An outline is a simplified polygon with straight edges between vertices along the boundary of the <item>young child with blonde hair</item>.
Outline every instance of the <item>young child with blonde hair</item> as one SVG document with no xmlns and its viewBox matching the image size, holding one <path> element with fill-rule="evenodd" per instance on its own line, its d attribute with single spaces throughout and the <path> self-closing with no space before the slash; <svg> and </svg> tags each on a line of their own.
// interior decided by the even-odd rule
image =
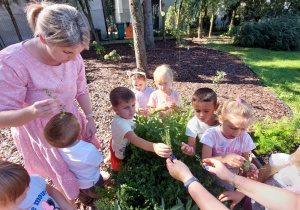
<svg viewBox="0 0 300 210">
<path fill-rule="evenodd" d="M 136 146 L 144 150 L 154 152 L 159 156 L 164 158 L 168 158 L 171 154 L 171 149 L 168 145 L 161 143 L 153 143 L 139 137 L 134 133 L 135 125 L 133 118 L 136 112 L 135 109 L 135 96 L 133 92 L 129 89 L 125 87 L 118 87 L 113 89 L 110 93 L 110 99 L 112 106 L 113 110 L 116 114 L 111 124 L 112 134 L 112 138 L 110 142 L 110 152 L 111 166 L 113 170 L 120 171 L 121 169 L 120 165 L 123 161 L 125 157 L 124 154 L 126 148 L 129 143 L 132 143 Z"/>
<path fill-rule="evenodd" d="M 127 71 L 127 75 L 128 75 L 130 79 L 130 83 L 132 84 L 133 88 L 131 89 L 134 93 L 136 98 L 136 109 L 137 113 L 138 111 L 142 114 L 147 114 L 149 106 L 147 104 L 149 100 L 151 94 L 154 90 L 150 87 L 147 87 L 146 84 L 147 79 L 146 75 L 147 74 L 140 69 L 136 68 L 132 71 Z"/>
<path fill-rule="evenodd" d="M 219 119 L 220 126 L 214 127 L 207 130 L 203 135 L 200 142 L 203 143 L 202 152 L 202 158 L 213 158 L 218 160 L 225 164 L 229 169 L 235 173 L 238 173 L 239 168 L 244 164 L 244 161 L 249 161 L 249 155 L 252 150 L 256 148 L 254 143 L 250 136 L 246 131 L 253 119 L 252 107 L 242 99 L 238 98 L 229 100 L 224 103 L 220 110 Z M 223 182 L 220 183 L 228 190 L 235 190 L 232 186 Z M 251 172 L 257 171 L 256 165 L 251 164 Z M 256 176 L 249 173 L 248 176 Z"/>
<path fill-rule="evenodd" d="M 154 75 L 154 80 L 158 90 L 154 91 L 150 96 L 150 98 L 148 104 L 150 107 L 155 109 L 155 112 L 161 112 L 161 117 L 168 115 L 170 111 L 174 110 L 178 112 L 179 111 L 179 107 L 183 105 L 180 98 L 180 94 L 176 91 L 171 89 L 174 77 L 174 73 L 170 66 L 165 64 L 156 68 L 153 75 Z"/>
<path fill-rule="evenodd" d="M 78 181 L 79 185 L 80 192 L 78 197 L 83 204 L 87 206 L 93 207 L 95 200 L 100 198 L 98 194 L 95 190 L 95 186 L 99 187 L 104 188 L 104 181 L 100 171 L 100 163 L 104 160 L 102 155 L 93 144 L 87 142 L 80 139 L 80 134 L 81 128 L 80 124 L 78 120 L 72 113 L 67 112 L 63 114 L 58 114 L 52 117 L 45 127 L 44 132 L 44 136 L 48 143 L 52 146 L 56 148 L 68 166 L 70 170 L 74 173 Z"/>
<path fill-rule="evenodd" d="M 25 168 L 20 165 L 6 161 L 0 160 L 0 175 L 1 179 L 0 184 L 0 209 L 10 210 L 21 209 L 34 209 L 38 210 L 47 209 L 76 209 L 73 207 L 69 203 L 59 191 L 50 185 L 45 183 L 44 179 L 38 175 L 29 175 Z"/>
</svg>

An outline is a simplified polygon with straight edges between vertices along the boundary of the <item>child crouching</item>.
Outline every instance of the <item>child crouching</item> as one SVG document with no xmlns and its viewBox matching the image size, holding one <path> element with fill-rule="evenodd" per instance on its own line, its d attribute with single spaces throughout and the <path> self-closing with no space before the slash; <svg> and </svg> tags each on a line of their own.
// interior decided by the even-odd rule
<svg viewBox="0 0 300 210">
<path fill-rule="evenodd" d="M 78 197 L 83 204 L 89 206 L 94 207 L 94 201 L 100 198 L 98 194 L 95 190 L 95 186 L 99 187 L 104 188 L 104 183 L 102 175 L 100 173 L 100 163 L 104 160 L 102 155 L 93 144 L 84 141 L 79 139 L 81 128 L 80 124 L 77 118 L 71 113 L 66 112 L 61 118 L 61 114 L 58 114 L 51 118 L 51 119 L 47 124 L 44 130 L 44 136 L 48 143 L 52 146 L 57 148 L 60 154 L 67 164 L 69 168 L 75 175 L 77 179 L 79 184 L 80 192 Z"/>
</svg>

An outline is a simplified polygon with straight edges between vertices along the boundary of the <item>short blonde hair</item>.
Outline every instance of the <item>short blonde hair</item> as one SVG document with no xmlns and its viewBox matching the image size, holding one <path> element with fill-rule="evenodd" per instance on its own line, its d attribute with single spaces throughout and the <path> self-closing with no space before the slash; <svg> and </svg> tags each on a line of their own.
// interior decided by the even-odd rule
<svg viewBox="0 0 300 210">
<path fill-rule="evenodd" d="M 64 148 L 69 146 L 76 141 L 79 137 L 81 131 L 81 127 L 79 122 L 78 120 L 72 113 L 66 112 L 63 116 L 60 114 L 54 115 L 46 125 L 44 129 L 44 136 L 48 143 L 52 146 L 58 148 Z"/>
<path fill-rule="evenodd" d="M 29 25 L 35 36 L 37 36 L 40 34 L 48 41 L 61 47 L 68 47 L 82 45 L 87 49 L 89 49 L 90 35 L 88 28 L 84 22 L 82 15 L 73 7 L 69 5 L 65 4 L 59 4 L 48 2 L 44 0 L 40 2 L 35 2 L 27 4 L 26 8 L 27 18 Z"/>
<path fill-rule="evenodd" d="M 224 119 L 222 120 L 226 119 L 227 115 L 230 114 L 236 115 L 239 116 L 244 117 L 246 122 L 249 123 L 253 122 L 253 111 L 252 106 L 248 104 L 245 100 L 238 98 L 236 99 L 232 99 L 227 101 L 223 104 L 219 110 L 219 116 L 220 116 Z"/>
<path fill-rule="evenodd" d="M 21 196 L 29 185 L 30 181 L 30 177 L 28 173 L 25 168 L 20 165 L 6 161 L 4 161 L 0 160 L 0 200 L 1 206 L 8 206 L 15 203 L 16 199 Z"/>
<path fill-rule="evenodd" d="M 163 81 L 167 81 L 165 82 L 172 81 L 174 76 L 174 72 L 173 71 L 169 65 L 163 64 L 165 65 L 162 65 L 156 68 L 156 71 L 155 69 L 153 76 L 154 74 L 154 79 L 155 83 L 157 83 L 162 80 Z"/>
</svg>

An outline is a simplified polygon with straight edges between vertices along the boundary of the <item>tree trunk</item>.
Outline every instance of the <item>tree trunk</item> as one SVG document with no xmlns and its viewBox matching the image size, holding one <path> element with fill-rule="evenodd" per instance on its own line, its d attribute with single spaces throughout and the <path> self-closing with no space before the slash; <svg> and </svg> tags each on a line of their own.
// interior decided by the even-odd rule
<svg viewBox="0 0 300 210">
<path fill-rule="evenodd" d="M 151 0 L 144 0 L 143 6 L 144 12 L 144 20 L 145 38 L 145 44 L 147 49 L 151 48 L 155 48 L 154 38 L 153 31 L 152 13 L 152 9 Z"/>
<path fill-rule="evenodd" d="M 211 37 L 213 27 L 214 17 L 214 7 L 212 10 L 212 14 L 210 24 L 209 37 L 210 39 Z"/>
<path fill-rule="evenodd" d="M 233 9 L 232 15 L 229 27 L 229 31 L 231 31 L 234 25 L 234 21 L 236 13 L 237 6 L 236 8 L 236 5 Z"/>
<path fill-rule="evenodd" d="M 94 23 L 93 25 L 93 21 L 90 11 L 90 7 L 88 1 L 89 0 L 84 0 L 84 3 L 83 0 L 77 0 L 75 1 L 79 1 L 78 2 L 81 7 L 82 11 L 87 18 L 88 21 L 91 28 L 91 32 L 95 38 L 95 41 L 96 39 L 97 43 L 101 43 L 100 42 L 98 35 L 95 30 Z"/>
<path fill-rule="evenodd" d="M 166 42 L 166 38 L 165 23 L 165 18 L 164 5 L 162 1 L 163 0 L 160 0 L 159 4 L 160 6 L 160 11 L 162 18 L 162 28 L 163 32 L 162 30 L 163 34 L 163 42 Z"/>
<path fill-rule="evenodd" d="M 200 6 L 199 19 L 198 35 L 198 39 L 202 38 L 203 28 L 203 12 L 204 4 L 203 0 L 201 0 Z"/>
<path fill-rule="evenodd" d="M 177 13 L 176 26 L 175 26 L 177 30 L 179 27 L 179 23 L 181 11 L 183 2 L 183 0 L 181 0 L 179 4 L 178 12 Z M 176 9 L 175 12 L 176 14 Z"/>
<path fill-rule="evenodd" d="M 144 36 L 144 24 L 143 7 L 142 2 L 143 4 L 143 0 L 129 0 L 130 11 L 132 19 L 132 23 L 134 40 L 134 46 L 136 61 L 137 68 L 143 69 L 147 74 L 147 63 L 146 50 Z"/>
<path fill-rule="evenodd" d="M 3 0 L 2 2 L 4 5 L 9 14 L 13 24 L 18 37 L 19 41 L 23 41 L 19 28 L 12 12 L 9 4 L 8 0 Z"/>
</svg>

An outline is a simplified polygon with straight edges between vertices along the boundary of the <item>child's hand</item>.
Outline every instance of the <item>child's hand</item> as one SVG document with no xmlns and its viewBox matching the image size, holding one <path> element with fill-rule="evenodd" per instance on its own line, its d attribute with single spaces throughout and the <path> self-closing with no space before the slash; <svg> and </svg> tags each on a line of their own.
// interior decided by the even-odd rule
<svg viewBox="0 0 300 210">
<path fill-rule="evenodd" d="M 247 172 L 246 170 L 246 177 L 253 180 L 257 180 L 258 179 L 258 175 L 259 171 L 256 166 L 252 163 L 251 164 L 251 165 L 249 169 L 248 170 Z"/>
<path fill-rule="evenodd" d="M 232 167 L 239 168 L 244 164 L 245 158 L 239 155 L 235 154 L 229 154 L 225 156 L 225 161 L 222 162 L 225 163 L 226 163 Z"/>
<path fill-rule="evenodd" d="M 189 146 L 189 145 L 184 143 L 184 142 L 181 143 L 182 145 L 181 149 L 183 153 L 190 156 L 194 156 L 195 154 L 194 148 Z"/>
<path fill-rule="evenodd" d="M 170 109 L 174 109 L 176 107 L 176 103 L 174 102 L 167 102 L 168 106 Z"/>
<path fill-rule="evenodd" d="M 171 147 L 165 144 L 161 143 L 157 143 L 153 144 L 154 151 L 157 155 L 161 157 L 166 158 L 170 157 L 172 153 L 171 148 Z"/>
<path fill-rule="evenodd" d="M 230 209 L 232 209 L 243 199 L 245 195 L 242 193 L 238 191 L 226 191 L 228 192 L 224 192 L 217 198 L 222 202 L 226 202 L 224 201 L 232 200 L 232 205 L 231 203 Z"/>
<path fill-rule="evenodd" d="M 169 109 L 169 106 L 167 104 L 163 104 L 157 107 L 158 112 L 159 111 L 165 111 Z"/>
</svg>

